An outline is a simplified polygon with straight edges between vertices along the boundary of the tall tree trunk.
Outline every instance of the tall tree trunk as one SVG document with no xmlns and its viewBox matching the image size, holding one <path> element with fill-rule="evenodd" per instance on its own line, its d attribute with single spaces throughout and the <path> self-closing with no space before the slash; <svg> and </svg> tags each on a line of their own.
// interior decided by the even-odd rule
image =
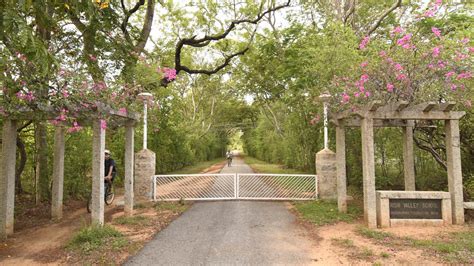
<svg viewBox="0 0 474 266">
<path fill-rule="evenodd" d="M 36 180 L 36 205 L 42 200 L 48 199 L 50 194 L 49 187 L 48 160 L 47 130 L 46 125 L 42 122 L 38 122 L 37 127 L 35 139 L 36 147 L 36 157 L 37 155 L 36 164 L 36 174 L 35 178 Z"/>
</svg>

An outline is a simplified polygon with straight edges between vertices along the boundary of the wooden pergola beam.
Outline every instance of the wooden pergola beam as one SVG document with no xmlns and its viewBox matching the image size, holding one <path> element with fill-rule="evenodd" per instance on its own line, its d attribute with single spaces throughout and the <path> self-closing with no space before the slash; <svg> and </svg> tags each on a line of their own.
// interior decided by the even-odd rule
<svg viewBox="0 0 474 266">
<path fill-rule="evenodd" d="M 419 111 L 404 110 L 399 112 L 395 111 L 387 112 L 381 112 L 377 111 L 368 113 L 367 116 L 373 119 L 389 119 L 410 120 L 458 120 L 464 116 L 466 112 L 460 111 L 452 111 L 448 112 L 438 111 L 431 111 L 427 112 Z M 433 108 L 428 106 L 425 108 Z"/>
<path fill-rule="evenodd" d="M 414 127 L 415 125 L 415 121 L 413 120 L 388 119 L 386 120 L 374 120 L 373 125 L 375 127 Z M 340 121 L 333 119 L 330 120 L 333 124 L 337 126 L 354 127 L 360 127 L 361 125 L 361 118 L 357 117 L 351 117 L 349 118 L 340 120 Z M 430 125 L 426 125 L 420 124 L 422 125 L 417 125 L 417 127 L 433 127 Z"/>
<path fill-rule="evenodd" d="M 442 103 L 438 105 L 438 110 L 444 112 L 448 112 L 450 111 L 455 107 L 456 103 L 454 102 L 448 102 L 446 103 Z"/>
</svg>

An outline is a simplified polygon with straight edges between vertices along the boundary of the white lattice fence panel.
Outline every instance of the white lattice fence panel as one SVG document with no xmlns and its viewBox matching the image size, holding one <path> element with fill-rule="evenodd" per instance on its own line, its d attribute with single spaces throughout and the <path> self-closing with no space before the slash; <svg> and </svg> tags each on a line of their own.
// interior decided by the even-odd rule
<svg viewBox="0 0 474 266">
<path fill-rule="evenodd" d="M 293 175 L 271 174 L 238 174 L 237 179 L 237 197 L 241 199 L 251 199 L 274 200 L 302 200 L 315 199 L 317 196 L 317 177 L 314 175 Z"/>
<path fill-rule="evenodd" d="M 187 175 L 158 175 L 154 176 L 154 200 L 178 200 L 182 199 L 187 200 L 208 200 L 231 199 L 235 199 L 236 195 L 235 193 L 236 175 L 234 174 L 191 174 Z"/>
</svg>

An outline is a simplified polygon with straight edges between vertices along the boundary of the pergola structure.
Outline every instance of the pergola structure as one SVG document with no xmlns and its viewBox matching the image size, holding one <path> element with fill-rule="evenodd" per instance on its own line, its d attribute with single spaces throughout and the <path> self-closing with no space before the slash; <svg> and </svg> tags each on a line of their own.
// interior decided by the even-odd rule
<svg viewBox="0 0 474 266">
<path fill-rule="evenodd" d="M 104 224 L 104 165 L 105 135 L 106 131 L 99 116 L 108 117 L 110 123 L 121 126 L 125 126 L 125 156 L 124 163 L 125 175 L 124 179 L 125 187 L 125 213 L 130 216 L 133 211 L 134 141 L 134 127 L 140 117 L 136 113 L 114 110 L 99 103 L 96 108 L 81 113 L 83 124 L 91 125 L 93 130 L 92 153 L 92 222 L 100 225 Z M 58 116 L 58 112 L 51 110 L 34 111 L 30 110 L 24 110 L 3 119 L 2 146 L 2 155 L 0 163 L 0 238 L 4 239 L 9 235 L 13 234 L 14 228 L 15 175 L 17 124 L 19 120 L 51 120 Z M 51 215 L 53 220 L 61 220 L 63 213 L 63 191 L 64 177 L 65 129 L 64 125 L 58 124 L 55 130 L 54 141 L 53 176 Z M 95 114 L 92 119 L 90 114 Z"/>
<path fill-rule="evenodd" d="M 429 102 L 416 105 L 411 105 L 407 102 L 402 101 L 388 104 L 382 106 L 380 102 L 373 102 L 361 109 L 344 111 L 333 115 L 331 120 L 336 126 L 336 144 L 337 178 L 338 210 L 342 212 L 347 212 L 346 195 L 346 170 L 345 141 L 345 127 L 361 127 L 362 147 L 363 179 L 364 219 L 369 228 L 377 228 L 376 207 L 375 172 L 374 143 L 374 127 L 403 127 L 403 151 L 404 169 L 405 191 L 415 191 L 415 174 L 413 150 L 413 131 L 416 120 L 444 120 L 445 122 L 448 185 L 451 196 L 452 210 L 452 220 L 454 224 L 464 224 L 463 194 L 461 160 L 459 126 L 459 121 L 466 113 L 452 110 L 456 104 L 452 102 L 444 103 Z"/>
</svg>

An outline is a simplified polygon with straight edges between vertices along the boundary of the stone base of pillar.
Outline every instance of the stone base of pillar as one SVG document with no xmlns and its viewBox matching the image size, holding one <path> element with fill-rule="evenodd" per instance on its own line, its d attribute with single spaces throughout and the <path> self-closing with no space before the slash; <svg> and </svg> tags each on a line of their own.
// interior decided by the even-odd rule
<svg viewBox="0 0 474 266">
<path fill-rule="evenodd" d="M 337 174 L 336 169 L 336 154 L 332 151 L 328 149 L 324 149 L 316 154 L 316 173 L 318 177 L 318 195 L 320 199 L 329 200 L 337 200 L 337 180 L 336 178 Z"/>
<path fill-rule="evenodd" d="M 152 178 L 155 175 L 156 157 L 155 153 L 147 149 L 145 149 L 140 151 L 135 154 L 134 163 L 134 196 L 136 201 L 150 201 L 152 198 L 153 187 Z"/>
</svg>

